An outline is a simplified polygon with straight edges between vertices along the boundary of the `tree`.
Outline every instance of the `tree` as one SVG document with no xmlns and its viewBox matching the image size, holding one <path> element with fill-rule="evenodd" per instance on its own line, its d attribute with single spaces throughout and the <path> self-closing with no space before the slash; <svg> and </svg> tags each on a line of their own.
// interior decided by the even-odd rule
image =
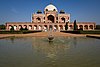
<svg viewBox="0 0 100 67">
<path fill-rule="evenodd" d="M 21 25 L 20 31 L 24 30 L 22 26 Z"/>
<path fill-rule="evenodd" d="M 28 30 L 26 26 L 24 29 L 24 30 Z"/>
<path fill-rule="evenodd" d="M 4 25 L 0 25 L 0 30 L 5 30 L 6 28 L 6 26 Z"/>
<path fill-rule="evenodd" d="M 96 25 L 96 28 L 94 29 L 100 30 L 100 25 Z"/>
<path fill-rule="evenodd" d="M 66 21 L 65 30 L 68 30 L 68 23 Z"/>
<path fill-rule="evenodd" d="M 14 27 L 12 25 L 10 31 L 14 31 Z"/>
<path fill-rule="evenodd" d="M 76 20 L 74 20 L 74 30 L 77 30 L 77 27 Z"/>
</svg>

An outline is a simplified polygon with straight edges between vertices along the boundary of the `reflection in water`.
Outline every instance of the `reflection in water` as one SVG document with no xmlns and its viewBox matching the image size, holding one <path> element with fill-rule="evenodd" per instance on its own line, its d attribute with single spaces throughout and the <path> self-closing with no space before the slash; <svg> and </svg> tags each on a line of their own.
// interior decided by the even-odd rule
<svg viewBox="0 0 100 67">
<path fill-rule="evenodd" d="M 53 58 L 57 56 L 59 52 L 63 52 L 70 48 L 70 46 L 69 42 L 65 41 L 68 43 L 64 43 L 64 41 L 63 40 L 59 40 L 59 38 L 56 39 L 56 37 L 54 41 L 50 42 L 47 40 L 45 39 L 47 38 L 39 39 L 40 38 L 36 39 L 37 38 L 33 39 L 34 41 L 33 42 L 33 46 L 32 44 L 33 48 L 34 49 L 38 52 L 41 52 L 45 54 L 47 56 L 45 57 L 52 58 Z M 38 41 L 37 42 L 37 40 L 38 40 Z"/>
<path fill-rule="evenodd" d="M 100 47 L 99 43 L 100 45 L 100 40 L 90 38 L 82 37 L 55 37 L 54 41 L 49 43 L 48 38 L 44 37 L 25 37 L 23 38 L 13 38 L 1 39 L 0 42 L 0 67 L 100 67 L 100 63 L 99 65 L 100 59 L 99 61 L 100 55 L 100 48 L 98 47 Z"/>
<path fill-rule="evenodd" d="M 77 38 L 76 37 L 72 38 L 75 40 L 73 40 L 74 46 L 75 49 L 77 45 Z"/>
<path fill-rule="evenodd" d="M 10 39 L 13 44 L 14 42 L 14 37 L 11 37 Z"/>
</svg>

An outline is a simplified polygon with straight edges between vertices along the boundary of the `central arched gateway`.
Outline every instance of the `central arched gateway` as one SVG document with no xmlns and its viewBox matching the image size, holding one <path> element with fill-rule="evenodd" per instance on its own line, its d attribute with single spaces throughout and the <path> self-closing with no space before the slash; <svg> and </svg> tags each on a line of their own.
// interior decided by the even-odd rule
<svg viewBox="0 0 100 67">
<path fill-rule="evenodd" d="M 48 21 L 54 23 L 54 16 L 50 15 L 46 18 L 48 18 Z"/>
</svg>

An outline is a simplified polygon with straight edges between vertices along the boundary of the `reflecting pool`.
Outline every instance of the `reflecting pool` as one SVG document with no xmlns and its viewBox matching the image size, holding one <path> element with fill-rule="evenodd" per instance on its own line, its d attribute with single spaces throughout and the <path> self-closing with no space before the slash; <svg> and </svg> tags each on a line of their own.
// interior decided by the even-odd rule
<svg viewBox="0 0 100 67">
<path fill-rule="evenodd" d="M 47 38 L 45 37 L 25 37 L 21 38 L 12 38 L 0 39 L 0 67 L 100 67 L 100 40 L 98 39 L 89 38 L 83 37 L 55 37 L 53 42 L 49 42 Z"/>
</svg>

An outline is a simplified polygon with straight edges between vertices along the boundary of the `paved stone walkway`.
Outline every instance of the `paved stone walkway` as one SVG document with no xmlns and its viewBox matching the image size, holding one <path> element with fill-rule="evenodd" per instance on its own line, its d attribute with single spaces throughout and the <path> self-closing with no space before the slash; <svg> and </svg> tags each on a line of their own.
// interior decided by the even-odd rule
<svg viewBox="0 0 100 67">
<path fill-rule="evenodd" d="M 75 36 L 73 37 L 80 36 L 87 36 L 83 34 L 73 34 L 60 32 L 51 32 L 53 33 L 47 32 L 37 32 L 39 33 L 35 33 L 23 34 L 0 34 L 0 38 L 13 37 L 11 36 L 18 37 L 46 37 L 50 35 L 51 34 L 56 37 L 57 36 Z"/>
<path fill-rule="evenodd" d="M 97 34 L 73 34 L 69 33 L 57 32 L 51 32 L 53 33 L 47 32 L 39 32 L 37 33 L 22 34 L 0 34 L 0 39 L 4 38 L 13 37 L 47 37 L 52 34 L 52 35 L 56 37 L 59 36 L 66 36 L 79 37 L 83 37 L 87 35 L 96 36 L 96 37 L 100 37 L 100 34 L 96 35 Z"/>
</svg>

